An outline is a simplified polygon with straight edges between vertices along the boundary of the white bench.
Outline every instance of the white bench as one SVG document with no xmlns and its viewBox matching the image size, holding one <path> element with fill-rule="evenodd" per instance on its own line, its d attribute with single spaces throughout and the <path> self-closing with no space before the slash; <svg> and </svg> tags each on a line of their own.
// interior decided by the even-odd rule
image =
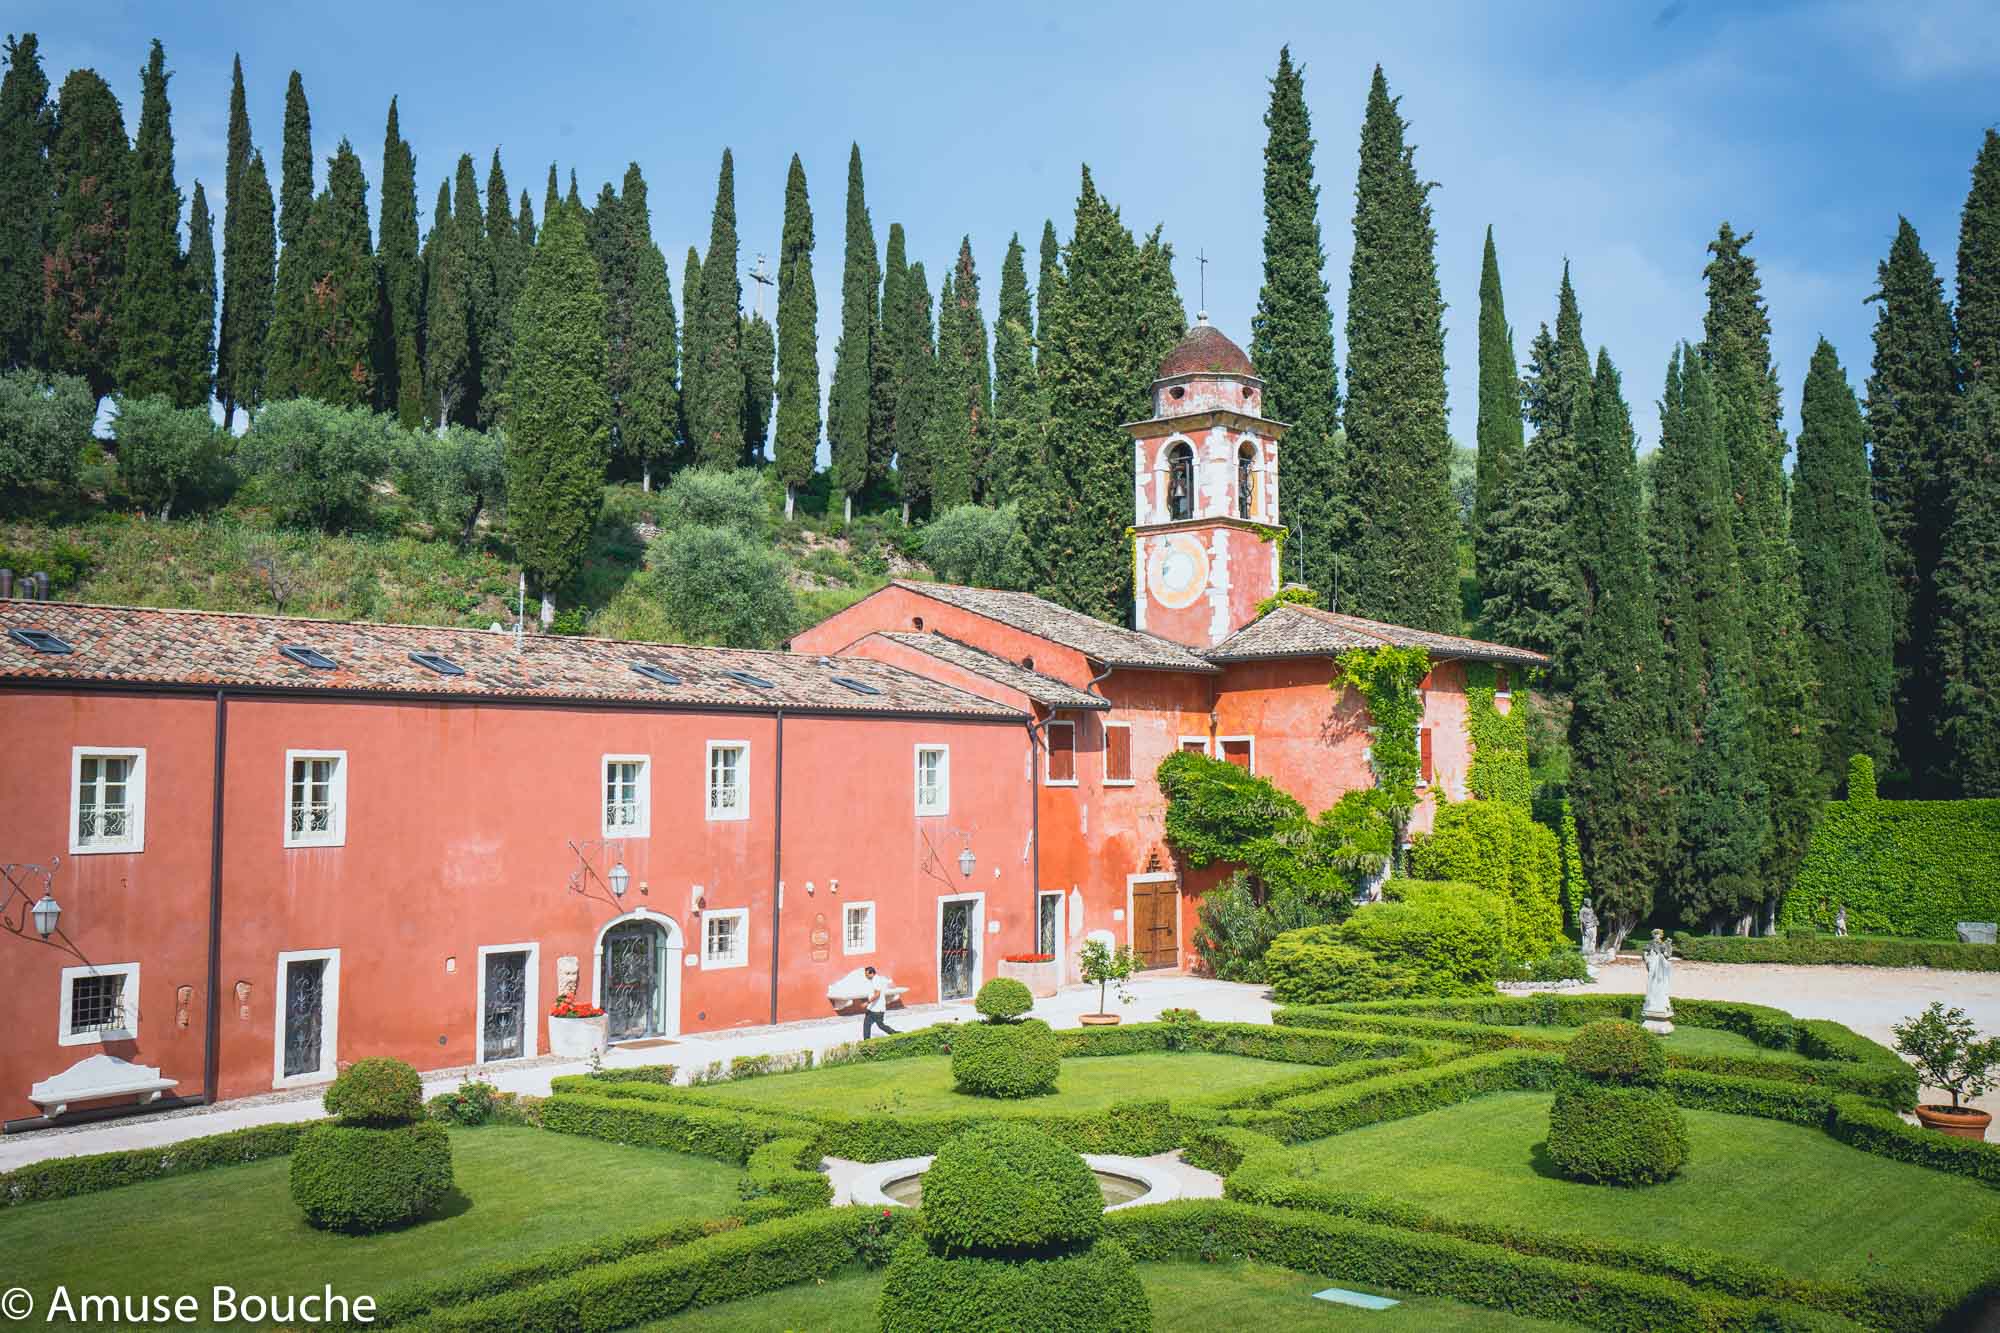
<svg viewBox="0 0 2000 1333">
<path fill-rule="evenodd" d="M 86 1058 L 54 1077 L 32 1085 L 28 1098 L 42 1110 L 44 1119 L 53 1120 L 64 1114 L 71 1104 L 130 1095 L 139 1095 L 141 1105 L 150 1104 L 178 1085 L 178 1080 L 163 1078 L 158 1067 L 140 1065 L 106 1054 L 100 1053 Z"/>
</svg>

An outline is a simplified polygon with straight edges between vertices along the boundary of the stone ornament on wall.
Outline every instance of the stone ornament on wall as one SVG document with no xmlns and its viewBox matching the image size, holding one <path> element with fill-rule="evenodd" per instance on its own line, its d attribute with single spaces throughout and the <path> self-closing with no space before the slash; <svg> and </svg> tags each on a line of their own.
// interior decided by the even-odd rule
<svg viewBox="0 0 2000 1333">
<path fill-rule="evenodd" d="M 827 919 L 824 913 L 816 913 L 809 936 L 812 960 L 816 962 L 826 962 L 830 955 L 830 932 L 827 926 Z"/>
<path fill-rule="evenodd" d="M 251 1010 L 250 1005 L 252 990 L 252 983 L 244 980 L 239 980 L 234 987 L 238 1008 L 239 1020 L 244 1021 L 249 1021 L 251 1017 Z"/>
<path fill-rule="evenodd" d="M 181 1029 L 185 1029 L 189 1026 L 193 989 L 191 985 L 183 985 L 177 988 L 176 1026 Z"/>
<path fill-rule="evenodd" d="M 556 988 L 558 996 L 575 994 L 580 983 L 580 966 L 578 958 L 573 955 L 558 956 L 556 963 Z"/>
</svg>

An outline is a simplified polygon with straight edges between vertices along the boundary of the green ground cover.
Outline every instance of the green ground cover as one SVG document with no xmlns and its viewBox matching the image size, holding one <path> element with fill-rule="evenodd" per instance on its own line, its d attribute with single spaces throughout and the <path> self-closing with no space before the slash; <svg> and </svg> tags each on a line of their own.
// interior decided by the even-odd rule
<svg viewBox="0 0 2000 1333">
<path fill-rule="evenodd" d="M 1761 1046 L 1742 1035 L 1724 1029 L 1678 1026 L 1674 1032 L 1661 1039 L 1668 1052 L 1694 1056 L 1724 1056 L 1803 1064 L 1812 1062 L 1797 1052 Z M 1566 1042 L 1582 1029 L 1577 1027 L 1519 1025 L 1496 1025 L 1498 1030 L 1532 1040 Z"/>
<path fill-rule="evenodd" d="M 1371 1330 L 1377 1333 L 1524 1333 L 1570 1327 L 1435 1298 L 1415 1297 L 1387 1311 L 1369 1311 L 1311 1300 L 1310 1295 L 1334 1282 L 1251 1261 L 1215 1264 L 1167 1263 L 1138 1265 L 1141 1278 L 1152 1304 L 1158 1333 L 1212 1333 L 1219 1329 L 1264 1330 Z M 786 1330 L 796 1333 L 867 1333 L 877 1328 L 875 1313 L 883 1272 L 856 1272 L 822 1284 L 804 1284 L 736 1302 L 699 1309 L 641 1326 L 656 1333 L 741 1333 L 745 1330 Z"/>
<path fill-rule="evenodd" d="M 457 1189 L 433 1217 L 403 1229 L 359 1237 L 318 1232 L 306 1224 L 288 1189 L 289 1157 L 218 1168 L 70 1198 L 0 1210 L 0 1254 L 6 1254 L 4 1285 L 23 1285 L 37 1293 L 37 1309 L 58 1282 L 77 1293 L 199 1294 L 218 1283 L 265 1294 L 317 1292 L 328 1282 L 340 1296 L 380 1296 L 400 1284 L 651 1223 L 719 1216 L 737 1205 L 738 1167 L 702 1158 L 514 1127 L 490 1126 L 451 1133 Z"/>
<path fill-rule="evenodd" d="M 721 1083 L 700 1089 L 705 1098 L 768 1109 L 859 1114 L 970 1112 L 990 1114 L 1100 1111 L 1120 1101 L 1247 1089 L 1311 1071 L 1316 1066 L 1200 1052 L 1145 1052 L 1137 1054 L 1064 1059 L 1055 1094 L 1006 1102 L 962 1093 L 954 1089 L 949 1056 L 924 1056 L 879 1063 L 863 1063 Z"/>
<path fill-rule="evenodd" d="M 2000 1195 L 1974 1182 L 1848 1148 L 1817 1130 L 1753 1117 L 1686 1111 L 1692 1149 L 1689 1163 L 1674 1180 L 1636 1192 L 1570 1182 L 1557 1175 L 1545 1152 L 1550 1096 L 1538 1093 L 1500 1093 L 1410 1119 L 1388 1122 L 1297 1146 L 1300 1174 L 1330 1187 L 1394 1199 L 1443 1216 L 1543 1232 L 1721 1249 L 1811 1278 L 1901 1278 L 1923 1283 L 1932 1265 L 2000 1243 Z"/>
</svg>

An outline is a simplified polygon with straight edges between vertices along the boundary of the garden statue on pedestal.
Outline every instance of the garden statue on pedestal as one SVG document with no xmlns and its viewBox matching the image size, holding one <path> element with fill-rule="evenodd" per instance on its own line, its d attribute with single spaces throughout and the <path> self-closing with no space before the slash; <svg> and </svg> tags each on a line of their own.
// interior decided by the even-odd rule
<svg viewBox="0 0 2000 1333">
<path fill-rule="evenodd" d="M 291 1156 L 290 1193 L 315 1228 L 360 1234 L 378 1231 L 425 1215 L 452 1190 L 454 1179 L 450 1141 L 443 1125 L 425 1120 L 420 1077 L 411 1065 L 393 1059 L 371 1058 L 358 1061 L 338 1077 L 324 1095 L 324 1108 L 339 1119 L 314 1125 L 302 1134 Z"/>
<path fill-rule="evenodd" d="M 1672 946 L 1661 929 L 1655 928 L 1644 952 L 1647 980 L 1642 1015 L 1644 1029 L 1659 1035 L 1668 1035 L 1674 1030 L 1669 988 L 1672 972 Z"/>
<path fill-rule="evenodd" d="M 1589 897 L 1584 897 L 1577 912 L 1577 921 L 1580 937 L 1580 951 L 1587 962 L 1593 960 L 1597 951 L 1598 933 L 1598 919 L 1593 909 Z"/>
<path fill-rule="evenodd" d="M 1840 937 L 1845 937 L 1849 934 L 1846 908 L 1844 902 L 1838 905 L 1835 920 L 1835 936 Z"/>
</svg>

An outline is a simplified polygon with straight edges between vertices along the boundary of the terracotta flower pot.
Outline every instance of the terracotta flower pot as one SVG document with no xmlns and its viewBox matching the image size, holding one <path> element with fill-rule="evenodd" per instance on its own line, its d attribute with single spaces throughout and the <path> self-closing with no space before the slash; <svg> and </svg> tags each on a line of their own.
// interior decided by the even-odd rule
<svg viewBox="0 0 2000 1333">
<path fill-rule="evenodd" d="M 1952 1108 L 1948 1106 L 1933 1106 L 1919 1105 L 1914 1110 L 1920 1123 L 1926 1127 L 1953 1136 L 1975 1140 L 1983 1140 L 1992 1119 L 1991 1113 L 1973 1108 Z"/>
<path fill-rule="evenodd" d="M 1115 1025 L 1120 1022 L 1120 1015 L 1107 1013 L 1097 1014 L 1087 1014 L 1080 1015 L 1080 1022 L 1086 1026 L 1104 1026 Z"/>
</svg>

